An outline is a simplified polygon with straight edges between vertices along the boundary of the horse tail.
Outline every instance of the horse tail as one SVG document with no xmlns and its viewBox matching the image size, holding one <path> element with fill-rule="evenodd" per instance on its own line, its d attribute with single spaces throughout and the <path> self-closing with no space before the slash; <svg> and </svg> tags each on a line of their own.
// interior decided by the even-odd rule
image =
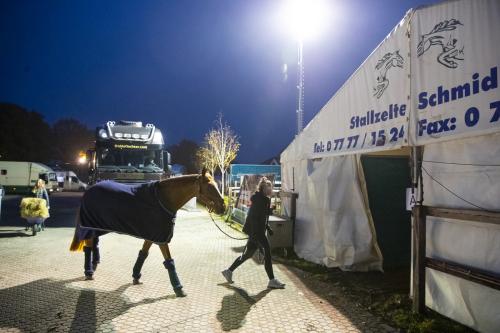
<svg viewBox="0 0 500 333">
<path fill-rule="evenodd" d="M 85 244 L 85 240 L 80 240 L 78 237 L 78 233 L 80 225 L 80 211 L 78 210 L 76 218 L 76 223 L 74 235 L 70 246 L 70 251 L 74 252 L 83 251 L 84 246 Z"/>
</svg>

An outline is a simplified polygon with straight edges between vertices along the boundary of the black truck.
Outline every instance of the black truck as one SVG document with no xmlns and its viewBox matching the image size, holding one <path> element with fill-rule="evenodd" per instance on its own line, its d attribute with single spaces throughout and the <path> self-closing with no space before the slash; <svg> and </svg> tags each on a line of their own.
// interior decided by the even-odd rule
<svg viewBox="0 0 500 333">
<path fill-rule="evenodd" d="M 104 126 L 96 127 L 95 148 L 87 151 L 87 157 L 89 172 L 89 184 L 94 184 L 102 180 L 112 180 L 124 183 L 141 183 L 164 179 L 168 177 L 170 169 L 170 155 L 165 149 L 164 139 L 161 130 L 152 124 L 146 124 L 136 121 L 109 121 Z"/>
</svg>

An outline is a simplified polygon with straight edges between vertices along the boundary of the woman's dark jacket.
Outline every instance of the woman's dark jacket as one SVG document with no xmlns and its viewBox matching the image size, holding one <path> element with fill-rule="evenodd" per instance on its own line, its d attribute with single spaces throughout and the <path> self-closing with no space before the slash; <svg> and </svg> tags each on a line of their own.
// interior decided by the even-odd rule
<svg viewBox="0 0 500 333">
<path fill-rule="evenodd" d="M 265 232 L 268 227 L 267 223 L 268 221 L 268 217 L 272 212 L 270 206 L 271 202 L 270 198 L 264 195 L 260 192 L 256 192 L 251 198 L 251 205 L 244 225 L 243 230 L 249 237 L 256 237 L 265 236 Z"/>
</svg>

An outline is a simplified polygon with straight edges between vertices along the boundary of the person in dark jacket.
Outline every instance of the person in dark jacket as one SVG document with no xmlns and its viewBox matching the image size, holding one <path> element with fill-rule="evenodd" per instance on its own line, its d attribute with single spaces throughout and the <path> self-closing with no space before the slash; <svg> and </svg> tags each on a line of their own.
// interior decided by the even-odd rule
<svg viewBox="0 0 500 333">
<path fill-rule="evenodd" d="M 251 198 L 251 205 L 243 230 L 249 237 L 246 246 L 242 255 L 236 259 L 230 267 L 221 273 L 229 283 L 233 283 L 232 274 L 235 269 L 248 259 L 252 257 L 256 250 L 260 248 L 264 249 L 265 269 L 269 279 L 268 288 L 283 289 L 285 285 L 274 277 L 269 242 L 265 234 L 266 228 L 272 236 L 272 231 L 269 227 L 268 222 L 268 217 L 272 212 L 270 205 L 271 202 L 270 197 L 273 188 L 272 184 L 267 178 L 263 177 L 259 183 L 257 192 Z"/>
</svg>

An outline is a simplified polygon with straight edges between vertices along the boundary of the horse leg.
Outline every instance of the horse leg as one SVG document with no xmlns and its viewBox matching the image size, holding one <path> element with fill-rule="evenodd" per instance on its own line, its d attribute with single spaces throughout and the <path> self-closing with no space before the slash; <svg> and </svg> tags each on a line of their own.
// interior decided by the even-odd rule
<svg viewBox="0 0 500 333">
<path fill-rule="evenodd" d="M 84 269 L 85 279 L 88 280 L 93 280 L 93 276 L 94 270 L 92 264 L 92 259 L 93 239 L 87 239 L 89 240 L 85 240 L 85 245 L 83 249 L 84 251 Z"/>
<path fill-rule="evenodd" d="M 159 246 L 165 261 L 163 262 L 164 266 L 168 271 L 169 276 L 171 284 L 177 297 L 184 297 L 188 295 L 182 290 L 183 286 L 181 284 L 176 271 L 174 261 L 171 256 L 169 249 L 168 244 L 161 244 Z"/>
<path fill-rule="evenodd" d="M 142 267 L 149 253 L 150 248 L 153 243 L 151 241 L 145 240 L 142 248 L 139 252 L 139 253 L 133 268 L 133 275 L 132 273 L 133 280 L 133 284 L 135 285 L 140 284 L 139 278 L 142 276 L 141 271 Z"/>
<path fill-rule="evenodd" d="M 93 271 L 95 271 L 97 267 L 97 266 L 100 262 L 99 240 L 99 237 L 95 237 L 93 238 L 92 251 L 92 265 Z"/>
</svg>

